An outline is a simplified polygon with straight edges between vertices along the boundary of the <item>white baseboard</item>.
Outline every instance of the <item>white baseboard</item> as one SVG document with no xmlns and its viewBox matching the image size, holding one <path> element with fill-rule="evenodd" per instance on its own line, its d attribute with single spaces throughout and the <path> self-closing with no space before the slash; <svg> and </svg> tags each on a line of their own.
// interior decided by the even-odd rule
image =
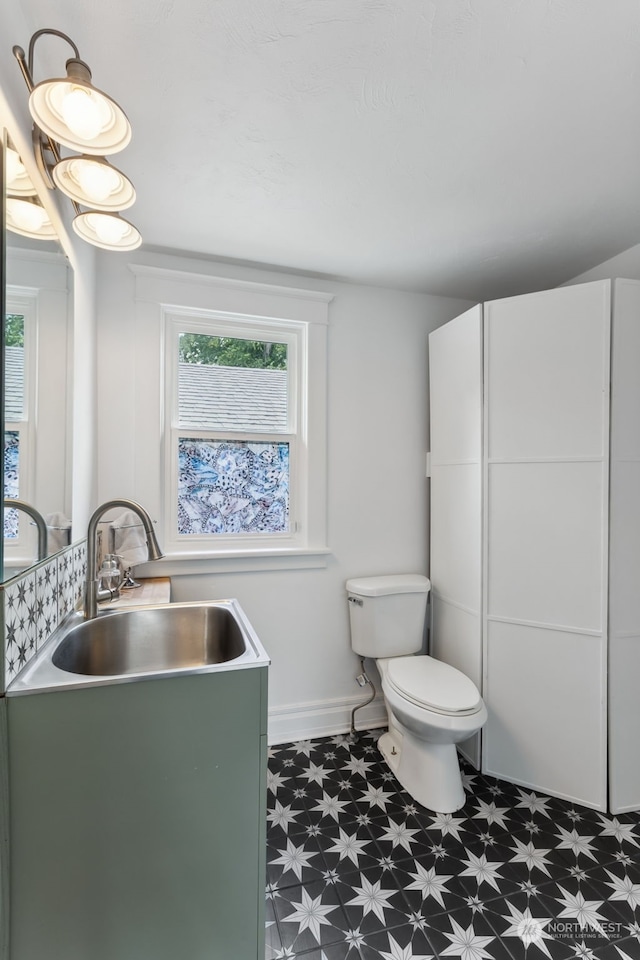
<svg viewBox="0 0 640 960">
<path fill-rule="evenodd" d="M 269 709 L 268 728 L 268 742 L 273 745 L 318 737 L 334 735 L 349 732 L 351 722 L 351 711 L 362 701 L 362 697 L 350 697 L 293 704 Z M 356 713 L 355 722 L 356 729 L 366 729 L 387 726 L 387 715 L 382 696 L 379 693 L 376 699 Z"/>
</svg>

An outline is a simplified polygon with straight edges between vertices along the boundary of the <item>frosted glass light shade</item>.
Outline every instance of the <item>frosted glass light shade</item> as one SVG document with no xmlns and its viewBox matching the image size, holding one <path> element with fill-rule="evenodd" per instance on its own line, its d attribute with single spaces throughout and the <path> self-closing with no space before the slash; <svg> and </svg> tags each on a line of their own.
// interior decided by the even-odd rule
<svg viewBox="0 0 640 960">
<path fill-rule="evenodd" d="M 132 183 L 126 176 L 102 158 L 95 158 L 84 156 L 76 156 L 60 160 L 53 169 L 52 176 L 57 187 L 71 199 L 78 203 L 99 211 L 114 212 L 126 209 L 134 203 L 136 194 Z"/>
<path fill-rule="evenodd" d="M 11 147 L 7 147 L 5 152 L 6 170 L 6 189 L 7 193 L 13 196 L 35 196 L 37 192 L 17 151 Z"/>
<path fill-rule="evenodd" d="M 142 239 L 136 227 L 115 213 L 92 211 L 86 211 L 75 217 L 72 223 L 75 232 L 84 240 L 103 249 L 118 251 L 132 251 L 141 245 Z"/>
<path fill-rule="evenodd" d="M 6 226 L 8 230 L 24 236 L 36 239 L 56 239 L 56 234 L 47 212 L 42 205 L 37 202 L 16 197 L 7 197 L 5 203 Z"/>
<path fill-rule="evenodd" d="M 93 156 L 102 156 L 118 152 L 126 147 L 131 138 L 131 127 L 127 117 L 115 101 L 92 85 L 90 70 L 81 60 L 73 59 L 67 61 L 68 77 L 43 81 L 33 88 L 29 101 L 29 109 L 34 120 L 41 129 L 60 144 Z"/>
</svg>

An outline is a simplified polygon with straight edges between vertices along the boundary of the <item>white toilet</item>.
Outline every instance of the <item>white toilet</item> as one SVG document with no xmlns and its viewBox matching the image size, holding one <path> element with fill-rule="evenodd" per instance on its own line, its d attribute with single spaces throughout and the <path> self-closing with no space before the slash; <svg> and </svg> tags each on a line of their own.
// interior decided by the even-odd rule
<svg viewBox="0 0 640 960">
<path fill-rule="evenodd" d="M 349 603 L 352 648 L 359 656 L 375 659 L 381 676 L 389 724 L 388 730 L 377 743 L 386 762 L 407 792 L 419 803 L 436 812 L 450 813 L 462 808 L 465 799 L 455 744 L 476 733 L 487 720 L 486 707 L 475 684 L 460 671 L 428 656 L 414 656 L 422 647 L 427 598 L 431 582 L 420 574 L 349 579 L 346 584 Z"/>
</svg>

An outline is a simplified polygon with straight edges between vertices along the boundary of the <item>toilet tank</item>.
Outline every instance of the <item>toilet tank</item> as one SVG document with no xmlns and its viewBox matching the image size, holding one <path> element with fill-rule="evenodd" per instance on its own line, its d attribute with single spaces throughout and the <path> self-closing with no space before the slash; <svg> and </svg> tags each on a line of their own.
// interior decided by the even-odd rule
<svg viewBox="0 0 640 960">
<path fill-rule="evenodd" d="M 349 605 L 352 650 L 362 657 L 382 658 L 408 655 L 419 651 L 422 646 L 427 600 L 431 582 L 424 576 L 411 574 L 350 579 L 346 583 Z"/>
</svg>

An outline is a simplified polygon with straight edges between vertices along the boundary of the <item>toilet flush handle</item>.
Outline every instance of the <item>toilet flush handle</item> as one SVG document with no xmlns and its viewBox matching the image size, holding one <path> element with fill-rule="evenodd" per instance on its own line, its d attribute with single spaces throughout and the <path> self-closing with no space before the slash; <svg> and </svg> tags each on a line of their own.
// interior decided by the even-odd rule
<svg viewBox="0 0 640 960">
<path fill-rule="evenodd" d="M 363 606 L 364 601 L 361 598 L 353 596 L 349 596 L 348 598 L 348 602 L 359 606 Z"/>
</svg>

